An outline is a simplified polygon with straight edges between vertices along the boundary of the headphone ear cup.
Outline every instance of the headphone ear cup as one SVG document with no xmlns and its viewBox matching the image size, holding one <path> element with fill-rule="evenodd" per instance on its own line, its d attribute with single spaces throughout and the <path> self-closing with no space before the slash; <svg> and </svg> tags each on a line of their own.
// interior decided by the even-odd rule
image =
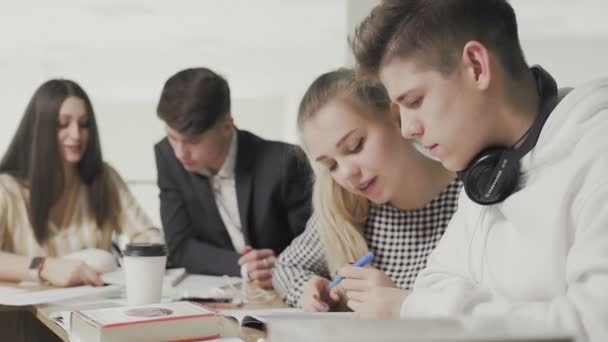
<svg viewBox="0 0 608 342">
<path fill-rule="evenodd" d="M 491 205 L 502 201 L 512 194 L 518 187 L 520 174 L 519 162 L 536 144 L 543 126 L 551 112 L 556 107 L 558 90 L 556 82 L 551 75 L 540 66 L 533 66 L 531 70 L 535 78 L 540 99 L 535 118 L 527 133 L 511 148 L 496 146 L 490 147 L 480 152 L 469 164 L 466 169 L 457 172 L 463 183 L 467 196 L 473 201 L 481 205 Z"/>
<path fill-rule="evenodd" d="M 463 173 L 462 181 L 468 197 L 479 205 L 489 205 L 501 202 L 511 194 L 515 189 L 517 185 L 519 174 L 518 162 L 513 167 L 503 170 L 500 181 L 495 182 L 493 190 L 487 197 L 488 190 L 492 185 L 493 179 L 491 178 L 501 159 L 506 150 L 502 148 L 494 148 L 481 153 L 473 160 L 468 168 Z"/>
</svg>

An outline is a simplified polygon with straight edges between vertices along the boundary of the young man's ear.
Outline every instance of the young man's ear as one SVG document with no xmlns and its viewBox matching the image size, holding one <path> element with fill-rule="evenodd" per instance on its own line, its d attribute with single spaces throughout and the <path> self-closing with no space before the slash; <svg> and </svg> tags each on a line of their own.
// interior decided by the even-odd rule
<svg viewBox="0 0 608 342">
<path fill-rule="evenodd" d="M 462 56 L 462 65 L 465 77 L 474 84 L 475 87 L 480 90 L 486 90 L 489 86 L 492 74 L 490 66 L 490 54 L 488 49 L 481 43 L 477 41 L 470 41 L 464 45 Z"/>
<path fill-rule="evenodd" d="M 229 135 L 232 131 L 234 128 L 234 121 L 230 113 L 228 113 L 224 119 L 224 121 L 222 125 L 223 127 L 223 132 Z"/>
</svg>

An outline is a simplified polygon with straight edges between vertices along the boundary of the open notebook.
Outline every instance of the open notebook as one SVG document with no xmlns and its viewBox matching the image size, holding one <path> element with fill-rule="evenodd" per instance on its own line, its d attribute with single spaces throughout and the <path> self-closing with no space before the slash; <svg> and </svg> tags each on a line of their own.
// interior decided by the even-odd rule
<svg viewBox="0 0 608 342">
<path fill-rule="evenodd" d="M 282 308 L 280 309 L 243 310 L 220 310 L 219 312 L 224 316 L 236 320 L 240 326 L 261 330 L 265 330 L 265 323 L 276 318 L 288 318 L 294 320 L 315 318 L 319 319 L 332 318 L 350 319 L 352 312 L 338 312 L 314 313 L 306 312 L 298 308 Z"/>
</svg>

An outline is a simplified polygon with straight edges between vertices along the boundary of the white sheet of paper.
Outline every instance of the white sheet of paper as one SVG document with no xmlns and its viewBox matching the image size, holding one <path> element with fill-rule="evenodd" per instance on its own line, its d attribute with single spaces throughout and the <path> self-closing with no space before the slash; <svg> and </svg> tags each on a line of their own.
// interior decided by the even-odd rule
<svg viewBox="0 0 608 342">
<path fill-rule="evenodd" d="M 85 296 L 98 295 L 118 290 L 122 287 L 115 284 L 101 287 L 85 286 L 81 286 L 66 288 L 50 288 L 40 289 L 24 287 L 6 286 L 0 286 L 0 304 L 5 305 L 22 306 L 39 304 L 59 301 L 71 299 Z"/>
<path fill-rule="evenodd" d="M 183 280 L 174 287 L 179 296 L 184 297 L 196 297 L 200 298 L 221 297 L 225 297 L 223 289 L 229 288 L 231 284 L 239 283 L 241 278 L 213 276 L 188 274 Z"/>
<path fill-rule="evenodd" d="M 71 312 L 69 311 L 57 311 L 49 314 L 49 318 L 59 326 L 65 331 L 68 333 L 70 332 L 70 318 Z"/>
<path fill-rule="evenodd" d="M 166 290 L 171 289 L 177 299 L 184 297 L 195 297 L 202 298 L 221 297 L 219 289 L 223 287 L 227 287 L 240 281 L 240 278 L 202 275 L 186 274 L 184 268 L 167 269 L 163 281 L 163 288 Z M 123 270 L 119 268 L 117 270 L 103 274 L 102 277 L 103 281 L 110 284 L 119 284 L 124 285 L 125 279 Z"/>
</svg>

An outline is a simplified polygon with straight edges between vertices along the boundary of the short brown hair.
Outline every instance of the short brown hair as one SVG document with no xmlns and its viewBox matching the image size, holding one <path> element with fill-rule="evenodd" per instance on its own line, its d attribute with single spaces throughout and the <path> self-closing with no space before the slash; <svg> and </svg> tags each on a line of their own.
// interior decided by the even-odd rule
<svg viewBox="0 0 608 342">
<path fill-rule="evenodd" d="M 356 29 L 355 34 L 349 41 L 358 64 L 358 70 L 362 75 L 376 77 L 382 64 L 396 57 L 404 58 L 415 57 L 423 61 L 443 74 L 448 74 L 453 71 L 462 54 L 462 49 L 467 42 L 474 40 L 483 44 L 497 56 L 499 62 L 514 79 L 520 79 L 525 73 L 527 66 L 519 41 L 515 14 L 513 9 L 506 0 L 384 0 L 380 5 L 376 6 Z"/>
<path fill-rule="evenodd" d="M 197 135 L 203 133 L 215 125 L 219 120 L 230 112 L 230 91 L 227 81 L 222 77 L 208 68 L 201 67 L 182 70 L 171 77 L 165 83 L 157 108 L 157 115 L 170 127 L 183 134 L 190 135 Z"/>
</svg>

